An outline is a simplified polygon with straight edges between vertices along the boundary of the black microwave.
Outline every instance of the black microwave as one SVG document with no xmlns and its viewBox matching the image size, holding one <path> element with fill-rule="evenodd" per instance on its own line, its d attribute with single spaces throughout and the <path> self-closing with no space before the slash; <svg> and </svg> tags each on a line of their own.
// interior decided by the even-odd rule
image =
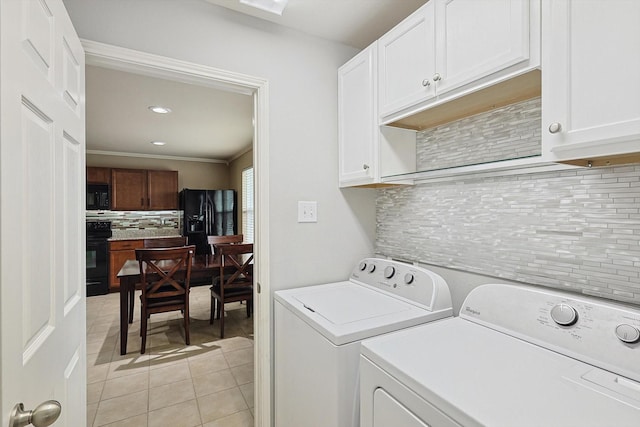
<svg viewBox="0 0 640 427">
<path fill-rule="evenodd" d="M 110 210 L 110 190 L 108 184 L 87 184 L 86 201 L 86 210 Z"/>
</svg>

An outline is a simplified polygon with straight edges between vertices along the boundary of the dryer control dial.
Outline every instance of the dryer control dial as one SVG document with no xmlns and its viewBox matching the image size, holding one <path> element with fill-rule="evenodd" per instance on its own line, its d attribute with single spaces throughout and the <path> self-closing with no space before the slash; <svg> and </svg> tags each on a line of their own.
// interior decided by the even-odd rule
<svg viewBox="0 0 640 427">
<path fill-rule="evenodd" d="M 414 275 L 411 273 L 406 273 L 404 277 L 404 283 L 408 285 L 412 283 L 413 283 L 414 279 Z"/>
<path fill-rule="evenodd" d="M 384 271 L 384 277 L 387 279 L 389 279 L 393 277 L 395 273 L 395 268 L 392 266 L 387 266 Z"/>
<path fill-rule="evenodd" d="M 362 261 L 364 262 L 360 262 L 359 267 L 358 267 L 360 271 L 364 271 L 365 270 L 367 266 L 366 262 Z"/>
<path fill-rule="evenodd" d="M 623 323 L 618 325 L 615 329 L 616 336 L 622 341 L 626 343 L 635 343 L 640 341 L 640 330 L 636 327 L 632 325 Z"/>
<path fill-rule="evenodd" d="M 374 265 L 373 263 L 369 265 L 367 270 L 369 273 L 373 273 L 376 269 L 375 263 Z"/>
<path fill-rule="evenodd" d="M 562 326 L 570 326 L 576 323 L 578 319 L 578 314 L 574 307 L 564 303 L 561 303 L 554 306 L 551 310 L 551 316 L 554 321 L 558 324 Z"/>
</svg>

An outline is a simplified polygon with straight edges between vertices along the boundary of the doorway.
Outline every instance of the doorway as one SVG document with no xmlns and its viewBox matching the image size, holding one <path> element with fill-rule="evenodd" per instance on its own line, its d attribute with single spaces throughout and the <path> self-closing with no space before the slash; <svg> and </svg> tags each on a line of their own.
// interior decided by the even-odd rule
<svg viewBox="0 0 640 427">
<path fill-rule="evenodd" d="M 254 328 L 254 360 L 255 426 L 270 426 L 271 415 L 270 316 L 269 256 L 268 209 L 269 192 L 268 183 L 269 170 L 268 155 L 268 84 L 267 80 L 141 52 L 90 41 L 83 41 L 87 65 L 109 68 L 229 91 L 244 93 L 254 97 L 254 127 L 253 160 L 254 173 L 255 229 L 254 242 L 256 254 L 254 272 L 256 279 L 253 320 Z"/>
</svg>

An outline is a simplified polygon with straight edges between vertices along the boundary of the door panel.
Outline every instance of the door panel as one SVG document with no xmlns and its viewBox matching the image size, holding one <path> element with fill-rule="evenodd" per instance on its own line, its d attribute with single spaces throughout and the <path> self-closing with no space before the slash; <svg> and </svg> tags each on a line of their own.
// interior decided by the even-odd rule
<svg viewBox="0 0 640 427">
<path fill-rule="evenodd" d="M 23 2 L 24 16 L 25 24 L 23 38 L 25 46 L 25 53 L 30 56 L 36 66 L 48 79 L 51 78 L 51 61 L 54 49 L 53 43 L 53 15 L 46 2 L 41 0 Z"/>
<path fill-rule="evenodd" d="M 84 251 L 84 173 L 85 169 L 84 84 L 84 51 L 60 0 L 3 0 L 0 4 L 0 154 L 0 299 L 0 367 L 1 425 L 7 425 L 12 407 L 21 401 L 29 411 L 49 398 L 60 401 L 63 407 L 61 418 L 54 425 L 61 427 L 82 426 L 86 419 L 86 365 L 85 342 L 86 333 Z"/>
<path fill-rule="evenodd" d="M 413 14 L 380 38 L 378 42 L 380 115 L 382 117 L 423 100 L 431 99 L 436 95 L 432 78 L 436 69 L 435 35 L 435 10 L 434 1 L 430 1 Z"/>
<path fill-rule="evenodd" d="M 438 95 L 518 63 L 529 59 L 529 0 L 484 0 L 480 2 L 473 0 L 441 0 L 436 4 L 437 50 L 437 72 L 443 76 L 437 87 Z"/>
</svg>

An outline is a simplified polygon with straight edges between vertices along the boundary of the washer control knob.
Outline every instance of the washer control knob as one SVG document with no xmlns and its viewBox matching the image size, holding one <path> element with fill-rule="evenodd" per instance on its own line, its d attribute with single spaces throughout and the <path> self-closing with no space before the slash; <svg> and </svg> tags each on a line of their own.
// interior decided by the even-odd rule
<svg viewBox="0 0 640 427">
<path fill-rule="evenodd" d="M 616 336 L 622 341 L 626 343 L 635 343 L 640 341 L 640 330 L 636 327 L 632 325 L 628 324 L 619 324 L 615 329 Z"/>
<path fill-rule="evenodd" d="M 389 279 L 393 277 L 395 273 L 395 268 L 392 266 L 387 266 L 384 271 L 384 277 L 388 279 Z"/>
<path fill-rule="evenodd" d="M 364 262 L 360 262 L 359 266 L 359 270 L 362 271 L 364 271 L 365 270 L 367 266 L 366 262 L 362 261 Z"/>
<path fill-rule="evenodd" d="M 404 277 L 404 283 L 408 285 L 412 283 L 413 283 L 414 279 L 414 275 L 411 273 L 406 273 Z"/>
<path fill-rule="evenodd" d="M 565 303 L 561 303 L 554 306 L 551 310 L 551 316 L 554 321 L 558 324 L 562 326 L 570 326 L 576 323 L 578 319 L 578 314 L 576 310 L 571 306 Z"/>
<path fill-rule="evenodd" d="M 376 268 L 375 264 L 370 264 L 368 267 L 367 271 L 370 273 L 373 273 L 376 269 Z"/>
</svg>

